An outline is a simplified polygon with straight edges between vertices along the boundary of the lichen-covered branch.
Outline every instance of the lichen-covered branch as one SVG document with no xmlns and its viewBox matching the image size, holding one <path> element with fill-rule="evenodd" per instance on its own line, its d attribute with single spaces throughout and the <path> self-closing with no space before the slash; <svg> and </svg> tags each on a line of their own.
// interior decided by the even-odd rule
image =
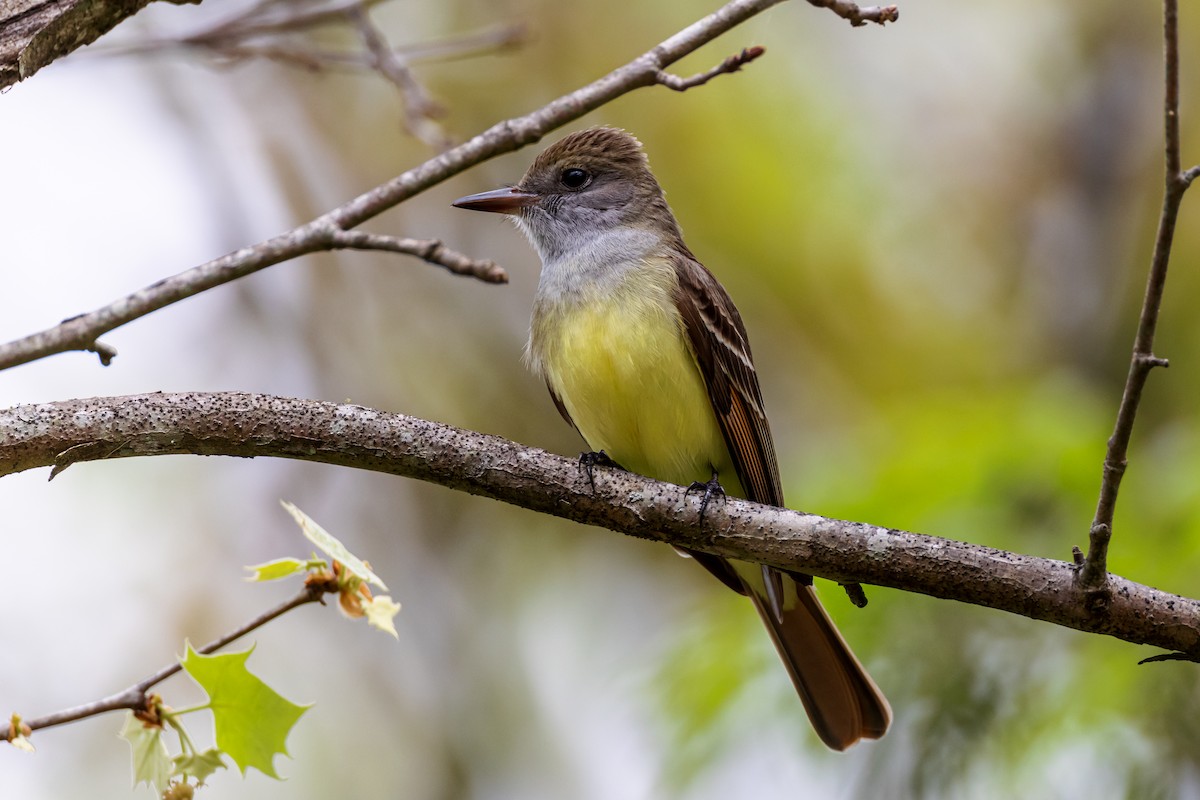
<svg viewBox="0 0 1200 800">
<path fill-rule="evenodd" d="M 244 393 L 183 393 L 88 399 L 22 406 L 0 411 L 0 475 L 53 466 L 55 473 L 83 461 L 179 453 L 300 459 L 406 476 L 635 536 L 841 581 L 879 585 L 992 608 L 1081 630 L 1200 656 L 1200 603 L 1109 575 L 1110 602 L 1097 606 L 1086 603 L 1072 563 L 1027 556 L 972 544 L 764 506 L 732 498 L 707 510 L 703 527 L 697 524 L 699 500 L 678 487 L 618 470 L 598 468 L 593 471 L 594 489 L 576 461 L 502 439 L 407 416 L 356 406 Z"/>
<path fill-rule="evenodd" d="M 0 4 L 0 89 L 10 86 L 33 75 L 43 67 L 104 35 L 117 25 L 149 4 L 153 0 L 10 0 Z M 168 0 L 177 3 L 197 3 L 201 0 Z"/>
</svg>

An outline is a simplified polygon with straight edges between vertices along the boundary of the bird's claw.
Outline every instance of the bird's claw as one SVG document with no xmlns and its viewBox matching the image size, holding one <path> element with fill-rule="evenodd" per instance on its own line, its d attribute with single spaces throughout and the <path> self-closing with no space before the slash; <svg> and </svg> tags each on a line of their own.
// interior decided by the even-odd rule
<svg viewBox="0 0 1200 800">
<path fill-rule="evenodd" d="M 694 492 L 703 492 L 700 508 L 699 517 L 700 524 L 702 525 L 707 508 L 714 497 L 719 497 L 723 503 L 726 499 L 726 493 L 719 481 L 718 475 L 715 471 L 708 482 L 695 481 L 685 490 L 685 495 Z"/>
<path fill-rule="evenodd" d="M 579 464 L 586 474 L 590 486 L 593 493 L 595 492 L 595 487 L 593 475 L 593 471 L 595 467 L 605 467 L 621 469 L 620 465 L 611 458 L 602 450 L 600 451 L 592 451 L 581 453 L 579 457 Z"/>
</svg>

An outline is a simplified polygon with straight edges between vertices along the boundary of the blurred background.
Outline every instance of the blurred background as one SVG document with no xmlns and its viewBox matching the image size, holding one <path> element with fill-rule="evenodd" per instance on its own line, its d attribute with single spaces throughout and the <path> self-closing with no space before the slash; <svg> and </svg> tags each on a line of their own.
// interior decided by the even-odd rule
<svg viewBox="0 0 1200 800">
<path fill-rule="evenodd" d="M 896 725 L 886 739 L 834 755 L 818 742 L 750 606 L 665 548 L 416 482 L 308 463 L 174 457 L 76 465 L 49 484 L 45 469 L 0 479 L 6 598 L 0 605 L 0 712 L 36 716 L 111 694 L 170 662 L 184 642 L 206 642 L 294 592 L 294 586 L 246 584 L 241 566 L 310 551 L 277 500 L 292 500 L 374 565 L 402 603 L 398 642 L 312 606 L 258 631 L 250 667 L 295 702 L 314 702 L 276 763 L 286 782 L 219 772 L 205 794 L 231 798 L 395 798 L 1200 797 L 1200 684 L 1194 664 L 1134 665 L 1156 651 L 987 610 L 869 587 L 870 606 L 857 611 L 834 585 L 821 586 L 827 606 L 894 706 Z M 761 61 L 685 94 L 640 89 L 569 127 L 616 124 L 641 137 L 693 250 L 729 288 L 748 324 L 792 507 L 1065 560 L 1085 539 L 1124 377 L 1161 199 L 1161 19 L 1155 4 L 906 1 L 898 25 L 858 28 L 800 1 L 774 8 L 677 65 L 689 75 L 752 43 L 767 47 Z M 11 340 L 306 220 L 429 158 L 435 151 L 405 131 L 396 88 L 372 73 L 314 71 L 169 48 L 148 56 L 72 56 L 1 97 L 0 339 Z M 293 261 L 138 320 L 104 337 L 121 352 L 109 369 L 87 354 L 64 354 L 0 374 L 0 405 L 152 391 L 243 390 L 361 403 L 503 436 L 572 456 L 583 447 L 521 362 L 538 262 L 505 220 L 450 209 L 453 198 L 513 182 L 545 143 L 475 168 L 367 224 L 367 230 L 428 238 L 505 265 L 512 283 L 491 287 L 406 257 L 351 253 Z M 717 0 L 659 3 L 534 0 L 405 0 L 377 5 L 371 15 L 395 45 L 420 45 L 520 22 L 526 34 L 517 46 L 414 66 L 416 76 L 449 113 L 439 121 L 456 140 L 538 107 L 620 65 L 719 5 Z M 1156 350 L 1173 364 L 1150 378 L 1119 503 L 1110 567 L 1120 575 L 1184 595 L 1200 595 L 1200 338 L 1197 201 L 1184 203 Z M 0 797 L 128 797 L 130 763 L 115 714 L 35 734 L 35 756 L 0 748 Z M 101 41 L 110 47 L 198 31 L 245 5 L 151 8 Z M 1188 6 L 1183 20 L 1184 164 L 1200 155 L 1200 19 Z M 358 49 L 354 32 L 334 27 L 316 35 L 322 48 Z M 198 694 L 179 677 L 162 687 L 168 704 L 187 706 Z M 204 745 L 212 730 L 198 717 L 191 732 Z"/>
</svg>

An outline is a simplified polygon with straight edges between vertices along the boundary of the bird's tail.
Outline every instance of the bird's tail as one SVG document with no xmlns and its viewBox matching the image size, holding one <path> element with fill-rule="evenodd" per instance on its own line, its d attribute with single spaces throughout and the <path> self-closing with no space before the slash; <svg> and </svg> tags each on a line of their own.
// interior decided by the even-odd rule
<svg viewBox="0 0 1200 800">
<path fill-rule="evenodd" d="M 733 567 L 769 631 L 786 666 L 815 730 L 826 745 L 841 752 L 861 739 L 878 739 L 885 733 L 891 721 L 891 709 L 886 699 L 855 656 L 820 603 L 812 586 L 771 568 L 732 561 Z"/>
</svg>

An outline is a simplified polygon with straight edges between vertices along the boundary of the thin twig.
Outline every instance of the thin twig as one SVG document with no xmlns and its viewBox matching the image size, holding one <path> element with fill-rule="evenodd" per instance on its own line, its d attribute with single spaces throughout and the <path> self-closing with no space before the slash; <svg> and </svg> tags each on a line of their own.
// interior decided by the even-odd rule
<svg viewBox="0 0 1200 800">
<path fill-rule="evenodd" d="M 154 39 L 93 51 L 101 55 L 152 53 L 181 48 L 203 51 L 229 63 L 263 58 L 310 71 L 335 70 L 374 71 L 398 88 L 403 108 L 403 129 L 436 150 L 447 149 L 454 141 L 437 120 L 447 112 L 417 80 L 410 66 L 415 61 L 464 57 L 511 46 L 524 38 L 524 25 L 508 25 L 428 44 L 399 47 L 391 45 L 381 29 L 371 19 L 368 9 L 384 0 L 263 0 L 231 17 L 187 35 Z M 357 32 L 362 44 L 358 50 L 345 51 L 331 50 L 317 44 L 310 35 L 314 30 L 333 25 L 349 26 Z"/>
<path fill-rule="evenodd" d="M 262 0 L 257 4 L 245 9 L 207 28 L 184 37 L 183 41 L 196 43 L 224 38 L 244 38 L 260 35 L 274 35 L 281 32 L 301 30 L 341 23 L 347 11 L 356 8 L 367 8 L 387 0 L 302 0 Z"/>
<path fill-rule="evenodd" d="M 474 277 L 485 282 L 502 284 L 508 282 L 508 276 L 505 270 L 495 262 L 487 259 L 474 259 L 444 246 L 439 240 L 425 240 L 374 234 L 356 230 L 346 231 L 339 230 L 332 233 L 331 247 L 342 249 L 375 250 L 413 255 L 433 264 L 444 267 L 452 273 Z"/>
<path fill-rule="evenodd" d="M 391 46 L 382 32 L 373 22 L 364 8 L 359 6 L 346 10 L 346 17 L 353 23 L 371 58 L 371 66 L 396 86 L 400 92 L 404 107 L 404 127 L 409 133 L 437 150 L 444 150 L 454 142 L 435 118 L 446 115 L 446 109 L 435 101 L 418 81 L 404 59 Z"/>
<path fill-rule="evenodd" d="M 656 85 L 661 71 L 714 38 L 784 0 L 732 0 L 716 12 L 696 22 L 609 74 L 528 114 L 499 122 L 488 130 L 307 223 L 292 230 L 162 280 L 103 307 L 71 319 L 59 325 L 0 346 L 0 370 L 63 352 L 94 349 L 100 336 L 131 321 L 176 302 L 298 256 L 327 249 L 337 230 L 347 231 L 423 191 L 483 161 L 533 143 L 552 130 L 578 118 L 635 89 Z"/>
<path fill-rule="evenodd" d="M 530 37 L 527 26 L 520 22 L 498 25 L 472 33 L 464 34 L 443 40 L 394 46 L 394 50 L 409 63 L 424 63 L 454 59 L 494 52 L 522 44 Z"/>
<path fill-rule="evenodd" d="M 1095 515 L 1090 529 L 1088 554 L 1078 573 L 1078 584 L 1086 591 L 1103 595 L 1105 587 L 1107 550 L 1111 537 L 1118 490 L 1127 465 L 1128 448 L 1142 393 L 1151 370 L 1156 367 L 1168 367 L 1168 361 L 1153 354 L 1153 343 L 1162 302 L 1178 213 L 1183 196 L 1189 185 L 1200 171 L 1200 167 L 1194 167 L 1185 173 L 1181 168 L 1179 112 L 1179 60 L 1177 0 L 1164 0 L 1164 138 L 1165 184 L 1163 204 L 1129 370 L 1112 435 L 1109 439 L 1102 474 L 1102 482 Z"/>
<path fill-rule="evenodd" d="M 852 26 L 862 26 L 870 22 L 882 25 L 888 22 L 896 22 L 899 17 L 899 11 L 896 5 L 861 7 L 846 0 L 807 0 L 812 6 L 827 8 L 839 16 L 849 21 Z"/>
<path fill-rule="evenodd" d="M 142 710 L 146 708 L 149 689 L 183 669 L 181 663 L 177 660 L 171 664 L 120 692 L 99 700 L 36 718 L 22 720 L 30 730 L 43 729 L 121 709 Z M 214 652 L 280 616 L 302 605 L 319 601 L 328 588 L 320 584 L 311 584 L 302 589 L 297 595 L 251 620 L 245 624 L 196 650 L 198 654 L 206 655 Z M 12 731 L 0 725 L 0 742 L 8 739 Z"/>
<path fill-rule="evenodd" d="M 362 53 L 325 50 L 305 44 L 293 44 L 281 42 L 257 43 L 239 43 L 224 43 L 218 48 L 210 48 L 218 57 L 234 62 L 256 59 L 265 59 L 312 72 L 336 70 L 343 71 L 363 71 L 371 68 L 371 59 Z"/>
<path fill-rule="evenodd" d="M 1074 564 L 1007 552 L 983 546 L 760 505 L 733 498 L 708 508 L 704 528 L 695 525 L 695 510 L 684 489 L 623 471 L 596 466 L 593 471 L 594 491 L 578 462 L 496 437 L 360 406 L 242 393 L 158 393 L 119 398 L 91 398 L 0 409 L 0 474 L 54 465 L 63 461 L 187 453 L 244 457 L 283 457 L 406 476 L 580 522 L 686 548 L 844 582 L 860 582 L 974 604 L 1171 651 L 1200 655 L 1200 602 L 1109 575 L 1112 598 L 1105 614 L 1094 614 L 1080 604 Z"/>
<path fill-rule="evenodd" d="M 656 76 L 657 83 L 680 92 L 702 85 L 718 75 L 736 72 L 744 65 L 764 54 L 765 48 L 758 46 L 744 48 L 741 52 L 730 56 L 720 64 L 704 72 L 698 73 L 687 78 L 683 78 L 661 69 Z"/>
<path fill-rule="evenodd" d="M 258 32 L 254 36 L 226 35 L 214 36 L 207 30 L 179 37 L 145 38 L 129 43 L 99 46 L 84 52 L 91 56 L 114 56 L 147 55 L 181 49 L 203 50 L 230 61 L 269 59 L 308 70 L 324 69 L 364 71 L 373 69 L 374 57 L 360 50 L 345 51 L 324 49 L 306 40 L 290 41 Z M 495 52 L 518 45 L 528 38 L 528 28 L 520 23 L 511 23 L 449 37 L 441 40 L 392 46 L 392 50 L 408 64 L 427 63 L 475 56 Z M 339 11 L 339 18 L 344 22 L 344 11 Z"/>
</svg>

